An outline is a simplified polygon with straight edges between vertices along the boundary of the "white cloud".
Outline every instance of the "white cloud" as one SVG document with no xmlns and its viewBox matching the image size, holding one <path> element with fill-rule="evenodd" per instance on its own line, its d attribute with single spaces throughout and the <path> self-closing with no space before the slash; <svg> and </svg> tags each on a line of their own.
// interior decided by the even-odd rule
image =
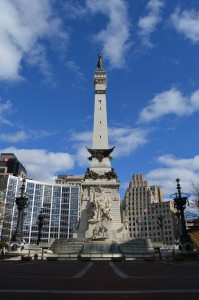
<svg viewBox="0 0 199 300">
<path fill-rule="evenodd" d="M 129 41 L 130 35 L 130 25 L 127 12 L 127 6 L 125 2 L 120 0 L 102 0 L 98 1 L 94 0 L 87 0 L 86 4 L 88 10 L 91 14 L 95 14 L 100 13 L 104 15 L 108 18 L 108 23 L 105 29 L 102 30 L 94 37 L 95 41 L 100 43 L 103 47 L 102 52 L 106 59 L 108 59 L 112 68 L 116 68 L 117 69 L 122 68 L 125 64 L 125 54 L 129 49 L 130 45 Z"/>
<path fill-rule="evenodd" d="M 0 141 L 3 141 L 7 143 L 17 143 L 23 141 L 25 141 L 29 139 L 33 140 L 37 140 L 45 137 L 50 136 L 54 134 L 54 132 L 47 132 L 43 130 L 33 131 L 31 130 L 26 132 L 23 130 L 18 130 L 20 131 L 12 132 L 6 132 L 0 133 Z"/>
<path fill-rule="evenodd" d="M 116 146 L 112 154 L 113 157 L 118 157 L 127 156 L 130 154 L 142 145 L 147 143 L 148 130 L 144 130 L 137 128 L 120 127 L 120 128 L 108 128 L 109 136 L 109 146 L 111 147 Z M 76 153 L 76 160 L 80 166 L 87 166 L 88 162 L 87 157 L 91 156 L 87 151 L 85 147 L 92 147 L 92 131 L 86 131 L 85 132 L 73 133 L 71 139 L 74 142 L 73 147 L 74 149 L 78 149 Z"/>
<path fill-rule="evenodd" d="M 184 158 L 180 159 L 175 157 L 171 155 L 163 155 L 157 158 L 157 162 L 164 166 L 163 167 L 159 167 L 153 170 L 149 171 L 146 175 L 146 177 L 152 185 L 161 185 L 163 189 L 164 194 L 168 199 L 168 196 L 176 192 L 176 181 L 175 183 L 176 177 L 180 179 L 181 186 L 182 188 L 182 192 L 187 193 L 191 193 L 192 186 L 192 182 L 199 182 L 199 154 L 192 158 Z"/>
<path fill-rule="evenodd" d="M 30 139 L 35 140 L 50 136 L 55 134 L 55 132 L 48 132 L 44 130 L 25 130 L 27 131 L 21 130 L 15 130 L 17 126 L 16 127 L 16 122 L 14 127 L 14 124 L 4 116 L 12 112 L 12 104 L 10 100 L 5 101 L 7 102 L 2 102 L 0 97 L 0 124 L 6 125 L 0 130 L 0 141 L 2 141 L 8 144 L 12 143 L 16 143 Z M 5 126 L 10 126 L 9 129 L 5 130 Z M 22 129 L 22 126 L 18 126 L 21 127 Z"/>
<path fill-rule="evenodd" d="M 39 180 L 47 182 L 52 178 L 58 173 L 67 173 L 68 170 L 73 168 L 74 164 L 74 161 L 71 155 L 67 153 L 55 152 L 49 152 L 44 149 L 18 149 L 14 147 L 10 147 L 5 149 L 0 149 L 1 153 L 14 153 L 19 160 L 27 169 L 28 174 L 28 178 L 31 178 L 35 180 Z"/>
<path fill-rule="evenodd" d="M 168 90 L 156 95 L 150 102 L 150 104 L 142 110 L 139 116 L 139 121 L 142 122 L 148 122 L 152 121 L 169 114 L 174 114 L 178 116 L 187 116 L 199 110 L 199 89 L 194 92 L 189 96 L 183 96 L 181 92 L 175 88 L 171 88 L 173 89 Z"/>
<path fill-rule="evenodd" d="M 83 6 L 81 2 L 81 4 L 78 2 L 74 0 L 70 1 L 72 2 L 68 1 L 63 2 L 63 8 L 68 18 L 76 19 L 77 18 L 79 19 L 85 17 L 87 14 L 88 13 L 86 7 Z"/>
<path fill-rule="evenodd" d="M 71 138 L 69 138 L 73 141 L 77 142 L 81 142 L 88 143 L 90 145 L 91 145 L 93 134 L 93 132 L 91 131 L 86 131 L 82 132 L 77 132 L 79 133 L 74 132 L 71 134 Z"/>
<path fill-rule="evenodd" d="M 70 60 L 66 62 L 66 66 L 72 71 L 79 80 L 83 80 L 84 78 L 84 76 L 80 69 L 80 68 L 75 61 L 71 60 Z"/>
<path fill-rule="evenodd" d="M 191 10 L 185 10 L 181 12 L 180 11 L 178 8 L 172 15 L 171 18 L 172 23 L 176 30 L 178 32 L 182 34 L 188 39 L 195 43 L 198 43 L 199 41 L 199 11 Z"/>
<path fill-rule="evenodd" d="M 122 128 L 109 128 L 109 132 L 110 142 L 111 144 L 116 145 L 113 155 L 115 157 L 127 156 L 133 152 L 142 145 L 148 142 L 147 139 L 148 132 L 149 131 L 138 128 L 133 128 L 126 127 Z"/>
<path fill-rule="evenodd" d="M 148 13 L 147 15 L 139 19 L 138 23 L 139 31 L 139 35 L 142 41 L 143 45 L 147 46 L 148 48 L 152 48 L 153 46 L 152 42 L 150 41 L 150 37 L 152 33 L 156 30 L 157 25 L 161 22 L 162 18 L 161 16 L 162 14 L 162 9 L 164 5 L 164 2 L 161 0 L 150 0 L 147 5 Z"/>
<path fill-rule="evenodd" d="M 158 162 L 159 162 L 168 166 L 169 167 L 176 167 L 179 169 L 185 169 L 188 171 L 199 171 L 199 155 L 197 155 L 194 157 L 190 159 L 185 158 L 181 159 L 176 159 L 174 156 L 170 155 L 165 155 L 158 157 Z"/>
<path fill-rule="evenodd" d="M 8 143 L 15 143 L 26 140 L 29 138 L 29 135 L 25 132 L 22 130 L 14 133 L 0 133 L 0 141 L 4 141 Z"/>
<path fill-rule="evenodd" d="M 7 125 L 12 125 L 12 124 L 9 120 L 4 117 L 4 114 L 10 112 L 12 105 L 10 101 L 8 100 L 4 103 L 1 102 L 1 97 L 0 100 L 0 123 Z"/>
<path fill-rule="evenodd" d="M 76 153 L 75 156 L 74 155 L 76 161 L 80 167 L 87 167 L 89 166 L 89 162 L 87 158 L 90 156 L 90 155 L 86 149 L 86 147 L 92 147 L 92 143 L 93 133 L 92 131 L 85 131 L 83 132 L 76 133 L 74 132 L 72 133 L 70 138 L 73 143 L 73 145 L 72 147 Z"/>
<path fill-rule="evenodd" d="M 45 51 L 41 51 L 42 47 L 42 40 L 46 38 L 59 38 L 63 41 L 67 40 L 68 36 L 63 32 L 61 20 L 54 15 L 50 0 L 44 0 L 42 1 L 38 0 L 30 1 L 18 0 L 14 1 L 10 0 L 0 0 L 0 41 L 1 39 L 0 48 L 0 80 L 18 80 L 22 78 L 21 72 L 22 68 L 22 62 L 27 61 L 33 64 L 35 63 L 42 68 L 43 67 L 45 73 L 48 68 L 45 56 Z"/>
</svg>

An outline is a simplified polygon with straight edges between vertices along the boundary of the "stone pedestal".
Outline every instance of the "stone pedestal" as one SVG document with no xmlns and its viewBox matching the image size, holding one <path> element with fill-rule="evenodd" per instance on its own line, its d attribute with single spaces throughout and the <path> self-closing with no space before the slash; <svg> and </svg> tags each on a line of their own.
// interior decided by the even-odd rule
<svg viewBox="0 0 199 300">
<path fill-rule="evenodd" d="M 86 182 L 83 186 L 82 209 L 82 214 L 80 220 L 80 224 L 79 229 L 77 233 L 77 238 L 84 238 L 95 241 L 106 240 L 116 241 L 120 239 L 124 239 L 128 238 L 128 230 L 122 222 L 121 218 L 120 203 L 120 199 L 119 195 L 117 191 L 118 187 L 118 182 L 114 181 L 108 184 L 107 180 L 106 182 L 98 184 L 97 182 Z"/>
</svg>

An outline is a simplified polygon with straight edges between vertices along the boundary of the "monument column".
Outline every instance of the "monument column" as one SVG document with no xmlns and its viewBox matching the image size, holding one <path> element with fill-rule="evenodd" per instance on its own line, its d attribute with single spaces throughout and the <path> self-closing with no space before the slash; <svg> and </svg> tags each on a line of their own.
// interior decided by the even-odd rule
<svg viewBox="0 0 199 300">
<path fill-rule="evenodd" d="M 94 90 L 95 94 L 94 101 L 94 115 L 93 138 L 93 143 L 92 148 L 86 148 L 91 155 L 88 159 L 90 160 L 90 168 L 87 169 L 83 186 L 83 191 L 80 222 L 79 229 L 77 234 L 79 238 L 83 237 L 92 241 L 108 240 L 115 241 L 119 239 L 126 238 L 127 234 L 126 226 L 121 221 L 120 201 L 120 197 L 118 193 L 119 183 L 117 175 L 111 165 L 110 160 L 112 159 L 110 155 L 115 147 L 109 148 L 108 141 L 107 111 L 106 100 L 107 77 L 105 71 L 102 66 L 102 56 L 98 54 L 98 60 L 97 67 L 94 74 Z"/>
<path fill-rule="evenodd" d="M 95 98 L 94 111 L 94 117 L 93 138 L 93 149 L 108 149 L 108 134 L 107 121 L 106 100 L 106 99 L 107 77 L 105 72 L 102 67 L 102 63 L 98 62 L 98 66 L 95 72 L 94 77 Z M 101 57 L 99 54 L 99 61 L 101 61 Z"/>
<path fill-rule="evenodd" d="M 109 149 L 108 142 L 108 136 L 107 115 L 106 94 L 107 82 L 107 78 L 106 73 L 102 66 L 102 56 L 98 54 L 98 61 L 97 68 L 94 74 L 94 90 L 95 94 L 94 107 L 94 114 L 93 137 L 93 144 L 92 149 L 87 148 L 88 151 L 92 156 L 89 158 L 91 162 L 90 167 L 90 171 L 101 175 L 111 171 L 110 157 L 110 153 L 112 152 L 114 148 Z"/>
</svg>

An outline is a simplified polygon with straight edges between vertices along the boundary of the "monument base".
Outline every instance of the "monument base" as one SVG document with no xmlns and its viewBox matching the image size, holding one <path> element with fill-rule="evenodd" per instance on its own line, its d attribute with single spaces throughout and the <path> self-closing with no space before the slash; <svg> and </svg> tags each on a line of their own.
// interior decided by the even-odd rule
<svg viewBox="0 0 199 300">
<path fill-rule="evenodd" d="M 50 248 L 54 253 L 58 255 L 60 259 L 73 260 L 83 259 L 81 258 L 92 260 L 111 260 L 116 257 L 128 260 L 137 259 L 143 259 L 148 255 L 154 255 L 154 250 L 151 246 L 151 241 L 146 239 L 141 239 L 127 240 L 123 239 L 116 241 L 109 239 L 99 240 L 95 239 L 95 240 L 88 239 L 80 240 L 76 239 L 62 240 L 56 239 Z"/>
</svg>

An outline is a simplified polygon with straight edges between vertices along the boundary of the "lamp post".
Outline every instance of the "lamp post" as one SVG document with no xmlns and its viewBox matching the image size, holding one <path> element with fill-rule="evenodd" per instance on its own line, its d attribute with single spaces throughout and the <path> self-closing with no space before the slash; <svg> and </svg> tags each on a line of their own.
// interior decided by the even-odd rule
<svg viewBox="0 0 199 300">
<path fill-rule="evenodd" d="M 165 217 L 160 213 L 160 209 L 154 205 L 157 203 L 153 203 L 151 204 L 152 212 L 156 212 L 157 223 L 160 229 L 161 235 L 162 246 L 164 249 L 164 222 L 163 222 Z M 159 256 L 159 260 L 162 260 L 161 247 L 160 245 L 157 249 L 158 251 Z"/>
<path fill-rule="evenodd" d="M 155 210 L 157 221 L 157 223 L 159 227 L 161 232 L 161 237 L 162 243 L 164 246 L 164 222 L 163 222 L 165 218 L 166 217 L 162 215 L 159 210 L 158 207 L 155 206 L 155 203 L 152 203 L 151 208 L 152 208 L 152 212 L 154 212 Z"/>
<path fill-rule="evenodd" d="M 20 189 L 20 195 L 16 197 L 16 203 L 18 211 L 17 227 L 12 237 L 11 242 L 12 243 L 16 243 L 20 245 L 22 245 L 24 241 L 23 238 L 23 229 L 24 211 L 25 209 L 28 205 L 28 198 L 25 192 L 25 179 L 23 179 L 23 181 L 22 185 Z"/>
<path fill-rule="evenodd" d="M 189 247 L 188 247 L 187 246 L 185 250 L 189 250 L 187 248 L 191 248 L 190 247 L 190 244 L 192 244 L 192 242 L 187 232 L 186 228 L 186 224 L 185 220 L 184 211 L 188 202 L 188 200 L 189 194 L 181 192 L 180 179 L 177 178 L 176 180 L 177 184 L 177 193 L 171 195 L 171 197 L 176 196 L 173 198 L 174 202 L 174 206 L 177 210 L 177 213 L 179 217 L 181 227 L 180 230 L 180 241 L 181 245 L 188 244 L 189 244 Z"/>
<path fill-rule="evenodd" d="M 42 228 L 44 224 L 45 215 L 44 217 L 43 213 L 43 209 L 41 209 L 37 219 L 38 233 L 37 245 L 39 245 L 39 244 L 41 240 L 41 234 Z"/>
<path fill-rule="evenodd" d="M 164 246 L 164 238 L 163 227 L 163 223 L 164 217 L 161 213 L 158 217 L 158 224 L 160 228 L 161 233 L 161 237 L 163 246 Z"/>
</svg>

